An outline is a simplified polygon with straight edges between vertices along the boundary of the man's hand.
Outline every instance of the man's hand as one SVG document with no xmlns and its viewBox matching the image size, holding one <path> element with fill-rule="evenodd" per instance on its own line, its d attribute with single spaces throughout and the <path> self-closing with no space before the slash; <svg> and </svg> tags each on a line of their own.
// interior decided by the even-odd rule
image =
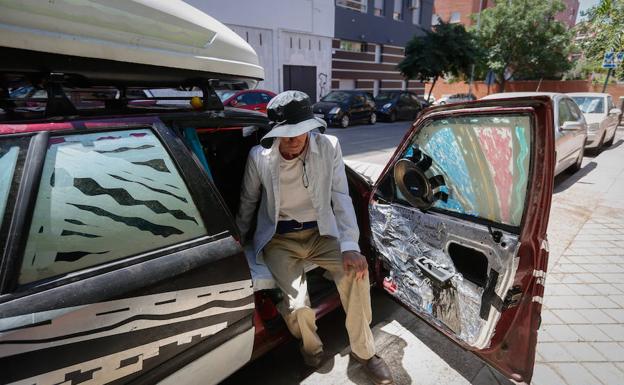
<svg viewBox="0 0 624 385">
<path fill-rule="evenodd" d="M 343 265 L 345 272 L 349 272 L 351 270 L 355 272 L 357 280 L 362 279 L 368 274 L 368 266 L 366 258 L 360 253 L 356 251 L 344 251 L 342 253 Z"/>
</svg>

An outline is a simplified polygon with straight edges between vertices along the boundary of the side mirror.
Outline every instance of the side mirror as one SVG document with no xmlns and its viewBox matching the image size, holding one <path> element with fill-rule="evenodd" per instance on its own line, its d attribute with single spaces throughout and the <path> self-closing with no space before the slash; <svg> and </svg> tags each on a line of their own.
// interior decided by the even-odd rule
<svg viewBox="0 0 624 385">
<path fill-rule="evenodd" d="M 622 110 L 618 108 L 614 108 L 609 111 L 609 114 L 613 114 L 618 115 L 622 114 Z"/>
<path fill-rule="evenodd" d="M 580 122 L 574 121 L 565 121 L 561 127 L 562 132 L 563 131 L 577 131 L 582 129 L 584 125 Z"/>
</svg>

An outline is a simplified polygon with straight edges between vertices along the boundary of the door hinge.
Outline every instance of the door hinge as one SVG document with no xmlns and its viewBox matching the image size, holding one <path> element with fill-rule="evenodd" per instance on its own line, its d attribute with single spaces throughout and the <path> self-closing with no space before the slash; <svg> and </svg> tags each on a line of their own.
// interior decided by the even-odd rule
<svg viewBox="0 0 624 385">
<path fill-rule="evenodd" d="M 513 286 L 507 293 L 503 302 L 503 309 L 509 309 L 507 308 L 518 306 L 522 297 L 523 292 L 520 286 Z"/>
</svg>

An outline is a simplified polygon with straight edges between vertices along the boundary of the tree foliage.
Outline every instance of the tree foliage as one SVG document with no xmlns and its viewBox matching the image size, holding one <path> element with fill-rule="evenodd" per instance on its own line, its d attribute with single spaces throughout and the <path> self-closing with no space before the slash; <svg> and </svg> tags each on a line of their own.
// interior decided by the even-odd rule
<svg viewBox="0 0 624 385">
<path fill-rule="evenodd" d="M 483 50 L 485 57 L 484 66 L 494 72 L 504 91 L 505 75 L 512 73 L 515 79 L 559 78 L 571 66 L 568 58 L 571 36 L 564 24 L 554 19 L 556 14 L 566 8 L 560 0 L 545 1 L 541 0 L 496 0 L 495 7 L 485 9 L 481 13 L 480 28 L 474 30 L 478 41 Z"/>
<path fill-rule="evenodd" d="M 414 79 L 424 82 L 429 80 L 433 81 L 429 96 L 437 80 L 447 74 L 457 77 L 469 74 L 472 66 L 477 60 L 479 53 L 473 36 L 461 24 L 452 24 L 442 21 L 430 31 L 426 31 L 424 36 L 414 36 L 406 45 L 404 58 L 397 67 L 406 79 Z"/>
<path fill-rule="evenodd" d="M 587 60 L 595 70 L 600 70 L 603 57 L 605 52 L 611 50 L 614 52 L 624 51 L 624 0 L 601 0 L 599 4 L 591 8 L 585 13 L 586 21 L 579 25 L 579 36 L 583 37 L 578 44 L 580 50 L 584 53 Z M 624 65 L 620 65 L 616 72 L 616 77 L 620 79 L 624 79 Z"/>
</svg>

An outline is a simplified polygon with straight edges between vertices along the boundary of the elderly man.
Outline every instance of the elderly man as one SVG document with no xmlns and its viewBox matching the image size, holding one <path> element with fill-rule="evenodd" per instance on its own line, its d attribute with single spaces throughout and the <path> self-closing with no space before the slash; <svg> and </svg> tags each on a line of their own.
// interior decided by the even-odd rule
<svg viewBox="0 0 624 385">
<path fill-rule="evenodd" d="M 359 251 L 358 241 L 359 235 L 353 204 L 348 193 L 348 187 L 341 150 L 337 138 L 310 131 L 318 127 L 323 133 L 327 123 L 313 115 L 309 98 L 304 92 L 286 91 L 273 98 L 267 106 L 268 117 L 275 124 L 271 131 L 262 138 L 261 145 L 251 149 L 246 166 L 237 221 L 244 240 L 260 200 L 252 248 L 259 263 L 265 262 L 286 297 L 279 308 L 291 333 L 301 341 L 301 352 L 307 365 L 318 367 L 322 363 L 323 345 L 316 331 L 315 313 L 310 306 L 304 268 L 306 260 L 330 272 L 336 284 L 346 315 L 346 328 L 349 336 L 352 357 L 362 364 L 370 379 L 379 384 L 392 384 L 392 378 L 389 369 L 383 360 L 375 354 L 374 339 L 370 328 L 371 316 L 370 289 L 366 259 Z"/>
</svg>

